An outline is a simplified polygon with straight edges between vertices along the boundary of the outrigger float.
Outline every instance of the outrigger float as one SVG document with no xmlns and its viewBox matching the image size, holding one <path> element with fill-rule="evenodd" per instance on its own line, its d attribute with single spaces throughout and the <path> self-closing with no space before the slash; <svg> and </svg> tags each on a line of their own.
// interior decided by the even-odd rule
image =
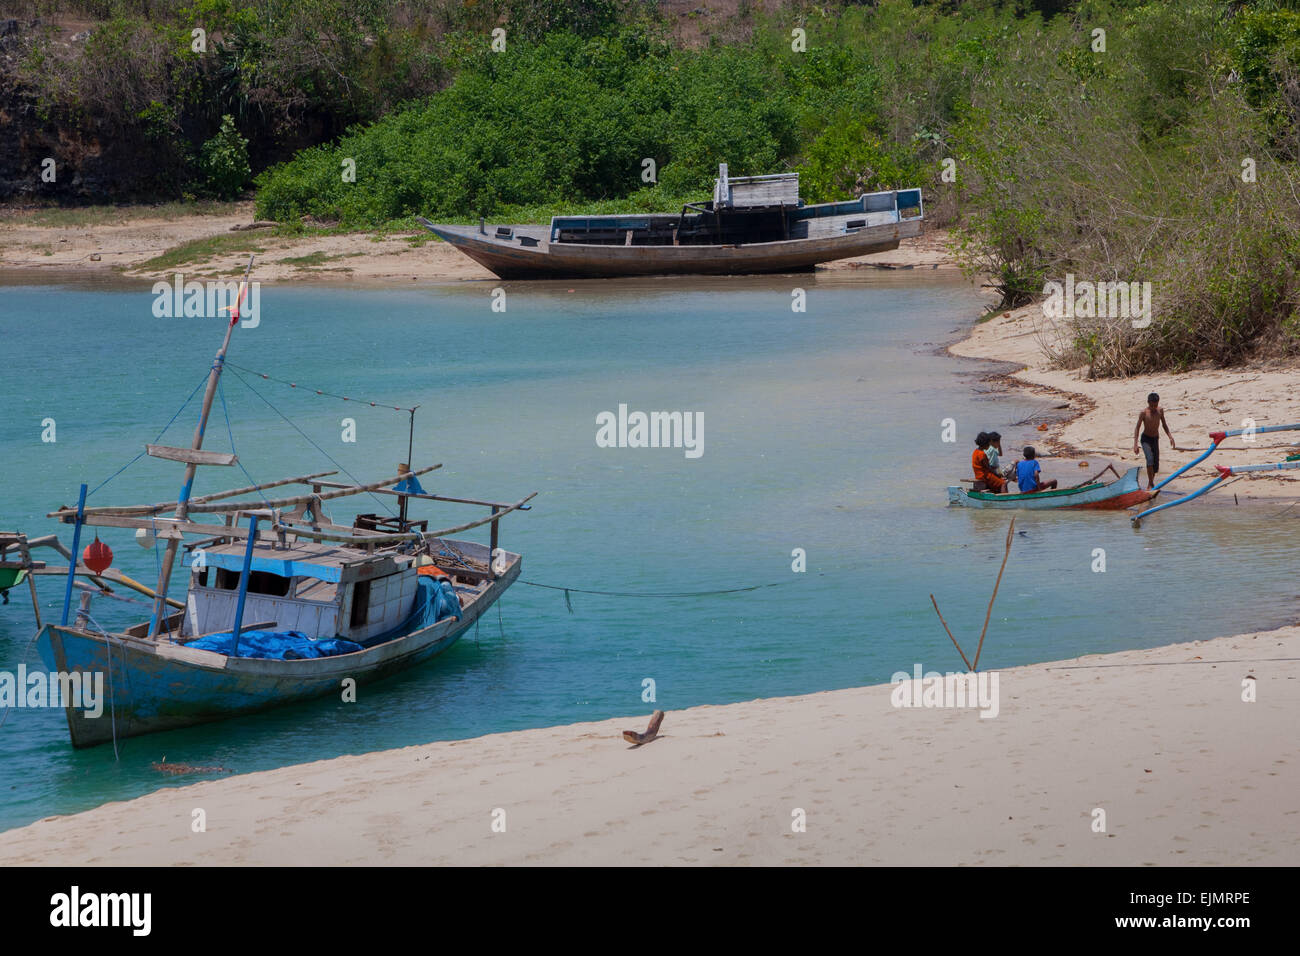
<svg viewBox="0 0 1300 956">
<path fill-rule="evenodd" d="M 535 492 L 511 504 L 427 494 L 417 479 L 440 465 L 413 470 L 402 464 L 394 477 L 358 485 L 325 480 L 335 472 L 302 475 L 194 497 L 190 492 L 198 467 L 235 465 L 235 454 L 202 450 L 204 433 L 247 284 L 247 272 L 224 339 L 211 367 L 198 424 L 190 448 L 148 445 L 148 455 L 186 465 L 178 501 L 144 505 L 87 508 L 84 483 L 76 508 L 63 507 L 48 515 L 74 526 L 61 618 L 40 626 L 36 643 L 49 670 L 89 679 L 97 672 L 106 676 L 108 706 L 97 719 L 65 701 L 67 724 L 75 748 L 217 720 L 325 695 L 409 668 L 450 648 L 519 577 L 522 557 L 498 547 L 498 522 L 506 513 L 526 509 Z M 99 627 L 89 613 L 89 592 L 71 624 L 73 578 L 105 576 L 112 552 L 96 537 L 79 566 L 76 558 L 85 526 L 136 529 L 138 535 L 166 541 L 156 588 L 143 590 L 154 597 L 151 619 L 114 633 Z M 358 515 L 351 526 L 335 524 L 325 513 L 324 503 L 361 493 L 396 496 L 400 508 L 397 516 Z M 431 532 L 427 520 L 407 519 L 408 505 L 413 499 L 488 507 L 487 516 Z M 188 535 L 190 582 L 183 605 L 166 597 L 179 549 Z M 489 545 L 447 537 L 490 523 Z M 296 485 L 307 490 L 268 500 L 268 489 Z M 14 541 L 26 565 L 32 565 L 25 542 Z"/>
<path fill-rule="evenodd" d="M 1140 488 L 1139 468 L 1133 467 L 1110 483 L 1102 483 L 1095 480 L 1107 471 L 1115 472 L 1113 465 L 1108 465 L 1099 475 L 1076 487 L 1023 494 L 1015 494 L 968 491 L 958 486 L 948 486 L 949 505 L 970 508 L 999 510 L 1012 509 L 1047 510 L 1122 510 L 1149 501 L 1154 493 Z"/>
<path fill-rule="evenodd" d="M 1140 513 L 1131 519 L 1134 528 L 1140 528 L 1142 520 L 1154 514 L 1196 499 L 1209 492 L 1231 477 L 1260 472 L 1300 469 L 1300 455 L 1291 455 L 1284 462 L 1237 466 L 1214 466 L 1219 475 L 1193 492 Z M 1182 466 L 1156 485 L 1154 490 L 1158 490 L 1193 467 L 1209 458 L 1229 437 L 1300 430 L 1300 423 L 1287 425 L 1259 426 L 1210 433 L 1211 444 L 1202 454 Z"/>
</svg>

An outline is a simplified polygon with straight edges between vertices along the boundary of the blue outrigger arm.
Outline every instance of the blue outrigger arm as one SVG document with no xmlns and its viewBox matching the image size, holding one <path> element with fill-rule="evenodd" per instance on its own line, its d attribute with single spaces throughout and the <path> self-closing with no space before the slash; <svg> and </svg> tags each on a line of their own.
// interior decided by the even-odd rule
<svg viewBox="0 0 1300 956">
<path fill-rule="evenodd" d="M 1300 467 L 1300 461 L 1229 467 L 1216 466 L 1219 476 L 1192 493 L 1142 512 L 1131 519 L 1134 527 L 1138 527 L 1142 519 L 1157 512 L 1179 505 L 1198 497 L 1211 490 L 1229 477 L 1249 472 L 1290 469 Z M 1250 434 L 1300 430 L 1300 423 L 1286 425 L 1258 426 L 1210 433 L 1211 444 L 1201 455 L 1181 467 L 1153 487 L 1157 491 L 1174 479 L 1210 456 L 1227 438 Z"/>
<path fill-rule="evenodd" d="M 1135 528 L 1139 526 L 1142 519 L 1157 512 L 1185 503 L 1206 493 L 1225 480 L 1226 476 L 1220 475 L 1194 492 L 1177 499 L 1144 511 L 1132 518 L 1132 523 Z"/>
</svg>

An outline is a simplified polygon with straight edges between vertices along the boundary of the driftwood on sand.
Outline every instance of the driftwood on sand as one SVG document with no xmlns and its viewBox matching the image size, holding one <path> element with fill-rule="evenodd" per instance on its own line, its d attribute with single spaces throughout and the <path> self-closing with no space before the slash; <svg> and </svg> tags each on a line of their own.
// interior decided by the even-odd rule
<svg viewBox="0 0 1300 956">
<path fill-rule="evenodd" d="M 201 766 L 182 763 L 167 763 L 165 755 L 162 760 L 151 764 L 153 770 L 172 775 L 207 773 L 233 773 L 232 769 L 221 766 Z"/>
<path fill-rule="evenodd" d="M 625 741 L 638 746 L 649 742 L 657 737 L 664 717 L 664 711 L 656 710 L 653 714 L 647 729 L 644 733 L 633 731 L 623 731 L 622 734 Z"/>
</svg>

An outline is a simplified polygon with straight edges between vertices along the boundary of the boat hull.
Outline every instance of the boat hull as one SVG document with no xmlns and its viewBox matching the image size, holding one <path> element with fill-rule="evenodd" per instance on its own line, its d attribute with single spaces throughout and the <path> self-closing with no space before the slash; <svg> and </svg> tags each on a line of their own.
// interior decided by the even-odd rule
<svg viewBox="0 0 1300 956">
<path fill-rule="evenodd" d="M 1143 503 L 1154 497 L 1154 493 L 1140 488 L 1139 469 L 1135 466 L 1117 480 L 1106 485 L 1092 485 L 1073 491 L 1048 492 L 1032 495 L 989 495 L 973 494 L 960 487 L 950 486 L 948 492 L 950 506 L 955 506 L 988 510 L 1103 510 L 1108 511 L 1123 510 Z"/>
<path fill-rule="evenodd" d="M 528 279 L 594 278 L 675 274 L 714 274 L 723 275 L 777 273 L 809 270 L 819 263 L 896 249 L 901 239 L 921 235 L 922 220 L 916 219 L 867 227 L 847 235 L 735 245 L 607 245 L 548 242 L 548 228 L 513 227 L 514 236 L 527 235 L 538 240 L 536 246 L 524 246 L 514 239 L 500 239 L 472 228 L 425 223 L 426 228 L 501 278 Z"/>
<path fill-rule="evenodd" d="M 72 745 L 81 749 L 119 739 L 210 722 L 342 692 L 344 680 L 350 678 L 358 685 L 385 678 L 436 656 L 451 647 L 518 577 L 522 560 L 515 555 L 511 564 L 463 613 L 460 620 L 448 619 L 411 634 L 354 653 L 306 660 L 275 660 L 231 657 L 178 644 L 160 643 L 120 633 L 106 635 L 70 627 L 46 624 L 36 640 L 45 666 L 63 673 L 103 674 L 104 698 L 101 715 L 91 717 L 79 708 L 65 707 Z"/>
</svg>

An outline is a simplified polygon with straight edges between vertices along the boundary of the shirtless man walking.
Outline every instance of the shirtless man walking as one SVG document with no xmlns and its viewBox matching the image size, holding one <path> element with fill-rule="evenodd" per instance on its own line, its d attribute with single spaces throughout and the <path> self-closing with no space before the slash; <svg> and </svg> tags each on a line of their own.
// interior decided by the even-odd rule
<svg viewBox="0 0 1300 956">
<path fill-rule="evenodd" d="M 1167 423 L 1164 411 L 1159 406 L 1159 395 L 1153 392 L 1149 394 L 1147 407 L 1140 412 L 1135 429 L 1133 450 L 1136 455 L 1139 451 L 1139 435 L 1141 451 L 1145 454 L 1149 490 L 1153 487 L 1155 474 L 1159 471 L 1159 431 L 1162 426 L 1170 441 L 1171 448 L 1177 452 L 1177 447 Z"/>
</svg>

